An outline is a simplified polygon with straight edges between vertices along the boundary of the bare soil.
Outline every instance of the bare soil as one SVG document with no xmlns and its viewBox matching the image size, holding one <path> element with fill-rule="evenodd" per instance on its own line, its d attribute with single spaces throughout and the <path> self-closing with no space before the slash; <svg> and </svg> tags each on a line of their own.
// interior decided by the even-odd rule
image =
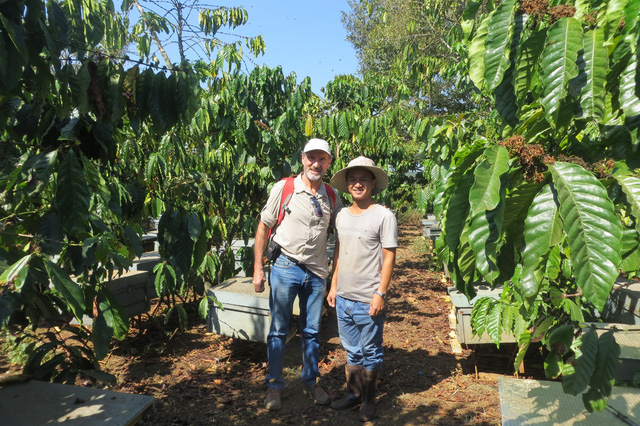
<svg viewBox="0 0 640 426">
<path fill-rule="evenodd" d="M 156 398 L 155 406 L 145 415 L 142 424 L 149 425 L 273 424 L 319 425 L 359 425 L 357 410 L 338 412 L 326 406 L 318 406 L 303 394 L 300 380 L 301 348 L 298 334 L 288 343 L 285 366 L 286 389 L 283 393 L 282 410 L 271 412 L 262 407 L 266 391 L 264 380 L 267 365 L 266 345 L 207 333 L 205 323 L 197 316 L 194 306 L 189 313 L 190 327 L 183 334 L 173 324 L 164 325 L 161 316 L 143 318 L 135 321 L 129 336 L 119 343 L 102 363 L 103 369 L 117 377 L 117 384 L 111 390 L 150 395 Z M 451 306 L 446 287 L 452 286 L 430 259 L 429 241 L 422 237 L 421 227 L 400 226 L 397 261 L 387 302 L 387 318 L 384 335 L 385 360 L 377 395 L 377 418 L 370 424 L 391 425 L 420 425 L 501 424 L 497 379 L 502 375 L 511 375 L 514 348 L 502 344 L 500 352 L 488 344 L 474 349 L 463 347 L 461 354 L 452 351 L 449 318 Z M 320 383 L 334 399 L 344 392 L 344 369 L 346 355 L 338 337 L 335 311 L 329 308 L 323 317 L 320 356 Z"/>
</svg>

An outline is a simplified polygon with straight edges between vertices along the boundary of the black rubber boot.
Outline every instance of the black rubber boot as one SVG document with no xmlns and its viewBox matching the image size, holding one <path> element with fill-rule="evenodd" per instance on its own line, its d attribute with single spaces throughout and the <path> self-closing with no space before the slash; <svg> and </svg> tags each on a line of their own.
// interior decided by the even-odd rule
<svg viewBox="0 0 640 426">
<path fill-rule="evenodd" d="M 364 368 L 359 365 L 346 364 L 345 369 L 347 388 L 347 393 L 340 399 L 333 401 L 330 405 L 332 409 L 339 410 L 349 409 L 361 403 L 362 399 L 362 390 L 364 379 Z"/>
<path fill-rule="evenodd" d="M 359 419 L 364 422 L 369 421 L 375 418 L 375 394 L 379 372 L 379 370 L 374 371 L 364 370 L 364 381 L 361 407 L 359 411 Z"/>
</svg>

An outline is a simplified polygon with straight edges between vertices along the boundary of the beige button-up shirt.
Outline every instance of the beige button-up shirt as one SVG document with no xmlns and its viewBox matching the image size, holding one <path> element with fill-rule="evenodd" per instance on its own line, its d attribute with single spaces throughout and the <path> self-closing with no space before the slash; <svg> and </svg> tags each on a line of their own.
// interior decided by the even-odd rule
<svg viewBox="0 0 640 426">
<path fill-rule="evenodd" d="M 313 273 L 321 278 L 327 278 L 329 271 L 326 247 L 328 231 L 333 212 L 333 217 L 342 204 L 337 191 L 335 205 L 332 212 L 331 203 L 323 183 L 315 196 L 323 212 L 322 218 L 315 215 L 310 197 L 315 197 L 304 184 L 300 174 L 294 179 L 294 192 L 288 204 L 288 209 L 281 224 L 277 228 L 274 241 L 280 245 L 285 255 L 303 264 Z M 261 212 L 261 220 L 267 227 L 271 228 L 276 225 L 284 185 L 284 181 L 280 181 L 273 186 L 268 200 Z"/>
</svg>

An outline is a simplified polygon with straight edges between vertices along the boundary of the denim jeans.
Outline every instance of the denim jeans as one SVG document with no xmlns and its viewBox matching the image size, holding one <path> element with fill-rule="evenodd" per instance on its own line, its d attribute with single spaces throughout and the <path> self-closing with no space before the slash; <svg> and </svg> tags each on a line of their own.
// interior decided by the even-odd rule
<svg viewBox="0 0 640 426">
<path fill-rule="evenodd" d="M 266 378 L 267 387 L 281 389 L 285 387 L 283 372 L 286 339 L 288 335 L 294 300 L 298 295 L 300 312 L 299 320 L 302 344 L 302 369 L 301 378 L 304 386 L 312 386 L 320 375 L 318 369 L 320 337 L 320 325 L 323 302 L 326 290 L 326 281 L 307 270 L 306 266 L 296 264 L 281 254 L 272 267 L 270 278 L 270 306 L 271 324 L 267 340 L 268 362 L 268 374 Z"/>
<path fill-rule="evenodd" d="M 374 317 L 369 315 L 369 303 L 354 301 L 337 296 L 336 303 L 336 309 L 339 335 L 343 346 L 347 352 L 347 364 L 362 365 L 366 370 L 375 371 L 381 368 L 384 356 L 383 349 L 383 329 L 385 318 L 384 312 Z"/>
</svg>

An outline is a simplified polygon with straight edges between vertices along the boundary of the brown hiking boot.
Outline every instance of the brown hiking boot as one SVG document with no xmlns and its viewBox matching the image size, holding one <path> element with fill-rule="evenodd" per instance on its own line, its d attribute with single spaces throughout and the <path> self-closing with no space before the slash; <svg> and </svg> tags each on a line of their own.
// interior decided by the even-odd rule
<svg viewBox="0 0 640 426">
<path fill-rule="evenodd" d="M 330 403 L 330 399 L 328 395 L 317 382 L 313 386 L 305 387 L 304 392 L 313 399 L 316 404 L 321 405 L 327 405 Z"/>
<path fill-rule="evenodd" d="M 271 411 L 278 411 L 281 407 L 281 389 L 268 388 L 267 393 L 264 404 L 267 409 Z"/>
</svg>

